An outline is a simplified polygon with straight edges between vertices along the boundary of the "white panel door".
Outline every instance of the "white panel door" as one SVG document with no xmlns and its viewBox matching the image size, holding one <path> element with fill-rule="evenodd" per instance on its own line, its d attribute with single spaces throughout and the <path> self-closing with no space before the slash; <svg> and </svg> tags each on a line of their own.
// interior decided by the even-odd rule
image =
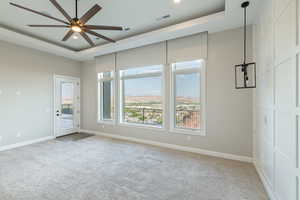
<svg viewBox="0 0 300 200">
<path fill-rule="evenodd" d="M 61 76 L 55 76 L 54 79 L 55 83 L 55 87 L 54 118 L 55 124 L 54 122 L 55 136 L 57 137 L 77 132 L 80 127 L 80 78 Z"/>
</svg>

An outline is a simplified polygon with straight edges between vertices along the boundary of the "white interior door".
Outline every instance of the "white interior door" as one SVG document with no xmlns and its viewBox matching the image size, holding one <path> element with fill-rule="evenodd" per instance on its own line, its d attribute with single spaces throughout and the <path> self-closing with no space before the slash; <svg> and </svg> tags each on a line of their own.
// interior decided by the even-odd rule
<svg viewBox="0 0 300 200">
<path fill-rule="evenodd" d="M 59 76 L 55 75 L 54 79 L 55 83 L 55 91 L 54 118 L 55 124 L 54 122 L 55 136 L 57 137 L 77 132 L 80 128 L 80 79 L 73 77 Z"/>
</svg>

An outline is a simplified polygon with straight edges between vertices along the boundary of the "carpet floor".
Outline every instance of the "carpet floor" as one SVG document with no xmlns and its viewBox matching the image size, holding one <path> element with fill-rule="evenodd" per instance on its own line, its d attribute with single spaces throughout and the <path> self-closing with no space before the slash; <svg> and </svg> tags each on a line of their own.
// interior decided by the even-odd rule
<svg viewBox="0 0 300 200">
<path fill-rule="evenodd" d="M 257 174 L 252 164 L 171 150 L 145 145 L 110 139 L 96 136 L 79 139 L 57 139 L 7 151 L 0 152 L 0 200 L 7 200 L 264 200 L 268 199 Z"/>
</svg>

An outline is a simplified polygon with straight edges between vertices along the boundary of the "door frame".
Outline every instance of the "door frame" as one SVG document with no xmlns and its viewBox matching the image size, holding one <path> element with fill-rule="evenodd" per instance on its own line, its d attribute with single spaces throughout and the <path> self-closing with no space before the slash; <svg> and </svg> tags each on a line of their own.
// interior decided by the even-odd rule
<svg viewBox="0 0 300 200">
<path fill-rule="evenodd" d="M 79 87 L 78 92 L 79 100 L 78 98 L 79 103 L 77 113 L 75 114 L 79 115 L 77 121 L 78 119 L 78 126 L 74 128 L 74 131 L 77 132 L 80 130 L 81 122 L 81 84 L 80 80 L 81 81 L 79 77 L 68 76 L 55 74 L 53 76 L 53 114 L 52 112 L 53 118 L 53 135 L 55 138 L 59 136 L 56 130 L 56 91 L 57 93 L 56 80 L 57 78 L 64 79 L 70 79 L 78 82 L 79 83 L 78 87 Z M 70 135 L 73 131 L 69 133 Z"/>
</svg>

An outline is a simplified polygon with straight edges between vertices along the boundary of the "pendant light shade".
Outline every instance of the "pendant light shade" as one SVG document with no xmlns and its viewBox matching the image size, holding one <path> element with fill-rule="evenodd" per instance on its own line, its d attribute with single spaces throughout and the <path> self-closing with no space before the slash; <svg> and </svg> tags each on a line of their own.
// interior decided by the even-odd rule
<svg viewBox="0 0 300 200">
<path fill-rule="evenodd" d="M 235 65 L 235 85 L 236 89 L 241 89 L 256 88 L 256 63 L 254 62 L 248 63 L 246 62 L 247 52 L 247 32 L 246 28 L 247 18 L 247 7 L 249 6 L 249 2 L 247 1 L 243 3 L 242 4 L 241 6 L 244 10 L 244 57 L 244 62 L 241 64 Z"/>
</svg>

